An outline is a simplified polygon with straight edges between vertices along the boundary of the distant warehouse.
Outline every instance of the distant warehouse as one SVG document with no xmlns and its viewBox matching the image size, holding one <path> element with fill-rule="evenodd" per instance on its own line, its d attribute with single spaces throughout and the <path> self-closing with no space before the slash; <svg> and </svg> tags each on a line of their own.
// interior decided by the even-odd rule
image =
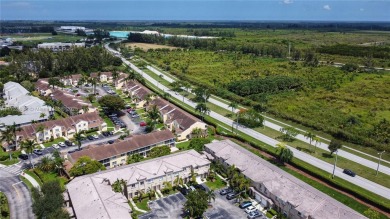
<svg viewBox="0 0 390 219">
<path fill-rule="evenodd" d="M 38 44 L 37 48 L 40 49 L 49 49 L 53 51 L 61 51 L 68 50 L 75 47 L 85 47 L 85 43 L 68 43 L 54 42 L 52 43 L 44 43 Z"/>
</svg>

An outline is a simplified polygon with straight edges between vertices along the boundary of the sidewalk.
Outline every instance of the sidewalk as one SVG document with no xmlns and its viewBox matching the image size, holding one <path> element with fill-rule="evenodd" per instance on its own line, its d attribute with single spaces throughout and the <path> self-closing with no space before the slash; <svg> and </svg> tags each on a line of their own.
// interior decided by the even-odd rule
<svg viewBox="0 0 390 219">
<path fill-rule="evenodd" d="M 26 178 L 35 188 L 40 188 L 40 185 L 39 184 L 34 178 L 27 174 L 23 172 L 22 171 L 21 176 L 22 176 Z"/>
<path fill-rule="evenodd" d="M 134 208 L 135 210 L 143 213 L 147 213 L 147 211 L 140 209 L 137 207 L 132 198 L 129 199 L 131 204 Z"/>
</svg>

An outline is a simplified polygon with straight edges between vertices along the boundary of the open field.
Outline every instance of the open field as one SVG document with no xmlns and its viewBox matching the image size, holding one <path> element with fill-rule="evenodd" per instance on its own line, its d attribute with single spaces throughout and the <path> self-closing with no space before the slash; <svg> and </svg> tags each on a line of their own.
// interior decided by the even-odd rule
<svg viewBox="0 0 390 219">
<path fill-rule="evenodd" d="M 2 38 L 12 38 L 13 41 L 23 43 L 23 45 L 32 46 L 35 44 L 46 42 L 75 42 L 79 40 L 85 38 L 83 37 L 74 35 L 64 34 L 58 33 L 58 35 L 53 35 L 49 33 L 30 33 L 28 34 L 15 34 L 1 35 Z"/>
<path fill-rule="evenodd" d="M 148 51 L 150 49 L 176 49 L 177 47 L 162 45 L 153 44 L 141 43 L 126 43 L 125 46 L 130 47 L 132 49 L 138 48 L 143 50 L 144 51 Z"/>
</svg>

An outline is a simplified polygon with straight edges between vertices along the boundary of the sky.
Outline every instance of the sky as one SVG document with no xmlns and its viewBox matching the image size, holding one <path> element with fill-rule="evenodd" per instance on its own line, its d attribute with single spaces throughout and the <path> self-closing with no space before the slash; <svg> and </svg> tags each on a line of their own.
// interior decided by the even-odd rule
<svg viewBox="0 0 390 219">
<path fill-rule="evenodd" d="M 252 20 L 277 21 L 390 21 L 390 0 L 77 0 L 27 0 L 23 1 L 13 0 L 0 0 L 0 19 L 5 20 L 200 20 L 243 20 L 248 21 Z"/>
</svg>

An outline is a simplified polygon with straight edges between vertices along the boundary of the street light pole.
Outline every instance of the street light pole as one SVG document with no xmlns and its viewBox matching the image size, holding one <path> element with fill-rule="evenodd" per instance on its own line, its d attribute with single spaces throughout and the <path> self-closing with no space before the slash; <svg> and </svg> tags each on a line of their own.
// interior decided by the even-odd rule
<svg viewBox="0 0 390 219">
<path fill-rule="evenodd" d="M 378 173 L 380 165 L 382 155 L 385 151 L 385 150 L 377 154 L 381 155 L 379 157 L 378 164 L 376 172 L 376 177 L 378 174 Z"/>
<path fill-rule="evenodd" d="M 332 179 L 334 178 L 336 165 L 337 164 L 337 160 L 338 150 L 336 150 L 336 154 L 334 166 L 333 168 Z"/>
</svg>

